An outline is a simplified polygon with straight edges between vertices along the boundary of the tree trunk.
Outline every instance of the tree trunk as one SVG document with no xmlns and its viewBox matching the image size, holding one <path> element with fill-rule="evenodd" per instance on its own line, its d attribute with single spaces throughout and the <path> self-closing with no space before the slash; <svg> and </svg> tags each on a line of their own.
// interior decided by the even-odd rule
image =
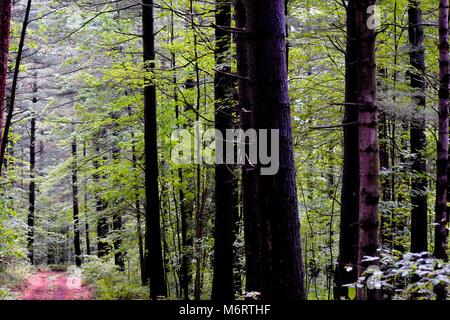
<svg viewBox="0 0 450 320">
<path fill-rule="evenodd" d="M 123 272 L 125 271 L 125 267 L 124 254 L 121 250 L 122 244 L 122 237 L 121 232 L 123 231 L 122 222 L 122 218 L 120 214 L 115 212 L 113 215 L 113 229 L 115 233 L 114 235 L 114 239 L 113 243 L 115 254 L 114 252 L 114 257 L 115 265 L 118 267 L 119 271 Z"/>
<path fill-rule="evenodd" d="M 33 113 L 30 123 L 31 128 L 30 129 L 30 173 L 29 196 L 29 202 L 28 225 L 28 247 L 27 245 L 28 253 L 28 257 L 31 264 L 34 264 L 34 230 L 35 208 L 35 163 L 35 147 L 36 125 L 36 119 Z"/>
<path fill-rule="evenodd" d="M 256 198 L 256 185 L 255 164 L 249 162 L 246 156 L 246 161 L 242 169 L 242 180 L 241 197 L 244 222 L 245 253 L 246 265 L 246 292 L 261 292 L 262 271 L 261 268 L 261 238 L 259 217 L 257 213 Z M 240 122 L 241 128 L 245 131 L 254 126 L 254 115 L 250 105 L 249 92 L 248 69 L 248 43 L 247 34 L 243 32 L 237 32 L 235 37 L 236 41 L 237 66 L 239 75 L 238 86 L 238 95 Z M 246 27 L 246 8 L 243 0 L 234 0 L 236 28 L 243 31 Z"/>
<path fill-rule="evenodd" d="M 425 67 L 425 60 L 423 42 L 424 40 L 422 14 L 419 1 L 413 0 L 409 0 L 409 7 L 408 11 L 409 23 L 409 39 L 411 47 L 410 58 L 410 62 L 412 67 L 411 74 L 411 86 L 415 90 L 414 97 L 415 108 L 411 124 L 410 133 L 411 152 L 413 156 L 412 170 L 414 174 L 411 179 L 411 203 L 412 207 L 411 216 L 411 252 L 423 252 L 428 250 L 427 235 L 427 197 L 426 192 L 428 183 L 426 178 L 427 170 L 426 161 L 424 153 L 426 147 L 425 124 L 424 116 L 421 113 L 425 107 L 426 97 L 425 99 L 426 82 L 424 77 Z"/>
<path fill-rule="evenodd" d="M 434 254 L 436 258 L 447 261 L 447 175 L 449 140 L 449 121 L 448 117 L 449 109 L 449 87 L 450 83 L 449 74 L 449 45 L 448 41 L 449 21 L 449 0 L 440 0 L 439 5 L 439 54 L 440 76 L 439 103 L 439 138 L 437 144 L 437 170 L 436 191 L 435 244 Z"/>
<path fill-rule="evenodd" d="M 113 218 L 113 224 L 114 238 L 113 242 L 114 250 L 114 258 L 115 264 L 121 272 L 125 272 L 125 264 L 124 253 L 121 248 L 122 246 L 122 234 L 123 228 L 122 217 L 120 211 L 114 209 L 112 220 Z M 120 149 L 118 145 L 118 134 L 117 130 L 113 127 L 113 132 L 112 134 L 114 138 L 112 150 L 112 157 L 114 165 L 118 165 Z M 115 122 L 118 118 L 118 116 L 116 113 L 112 113 L 112 118 Z M 112 126 L 115 127 L 116 123 Z"/>
<path fill-rule="evenodd" d="M 72 184 L 73 206 L 73 212 L 74 234 L 74 240 L 75 262 L 77 267 L 81 267 L 81 250 L 80 239 L 79 216 L 79 209 L 78 194 L 77 159 L 77 143 L 75 137 L 72 143 L 72 155 L 73 159 L 72 168 Z"/>
<path fill-rule="evenodd" d="M 234 300 L 233 253 L 233 197 L 234 177 L 233 168 L 225 163 L 215 165 L 215 228 L 214 269 L 212 293 L 212 300 L 225 302 Z M 226 0 L 216 0 L 215 25 L 215 63 L 216 67 L 214 84 L 215 86 L 215 128 L 221 132 L 224 138 L 226 135 L 226 129 L 233 129 L 233 115 L 232 111 L 233 97 L 233 83 L 231 77 L 225 73 L 231 73 L 231 65 L 229 57 L 231 46 L 231 4 Z M 226 146 L 225 139 L 216 139 L 217 150 L 222 149 L 224 154 L 226 154 Z"/>
<path fill-rule="evenodd" d="M 255 129 L 261 133 L 261 130 L 278 130 L 279 136 L 279 170 L 272 175 L 261 175 L 262 165 L 258 160 L 257 171 L 257 206 L 261 220 L 260 230 L 262 237 L 262 281 L 261 294 L 263 299 L 276 300 L 298 300 L 305 299 L 304 282 L 304 271 L 301 246 L 294 157 L 286 59 L 285 18 L 284 0 L 247 0 L 247 16 L 246 27 L 248 34 L 248 66 L 250 82 L 250 102 L 255 113 Z M 272 153 L 277 146 L 270 143 Z"/>
<path fill-rule="evenodd" d="M 343 145 L 343 170 L 341 200 L 340 238 L 339 247 L 338 265 L 336 270 L 334 298 L 338 300 L 350 298 L 348 294 L 348 287 L 344 287 L 343 285 L 356 282 L 357 278 L 357 268 L 358 248 L 359 230 L 358 226 L 359 214 L 359 134 L 357 122 L 358 122 L 357 93 L 358 82 L 357 75 L 358 70 L 357 66 L 359 45 L 357 36 L 358 34 L 358 26 L 356 26 L 356 13 L 355 4 L 353 0 L 347 7 L 347 33 L 346 56 L 345 93 L 345 105 L 343 123 L 343 132 L 344 136 Z"/>
<path fill-rule="evenodd" d="M 374 5 L 375 0 L 367 0 L 363 1 L 350 1 L 347 9 L 355 14 L 347 21 L 351 28 L 355 28 L 355 41 L 357 41 L 356 64 L 356 100 L 358 111 L 359 161 L 360 178 L 359 189 L 359 234 L 358 257 L 358 276 L 362 277 L 368 266 L 377 262 L 365 262 L 365 257 L 376 257 L 378 246 L 378 209 L 380 184 L 379 179 L 379 154 L 377 130 L 378 122 L 376 67 L 375 47 L 376 33 L 375 28 L 369 28 L 367 17 L 368 7 Z M 358 299 L 379 299 L 379 291 L 368 287 L 367 290 L 358 290 Z"/>
<path fill-rule="evenodd" d="M 146 269 L 151 287 L 151 298 L 156 300 L 158 296 L 166 296 L 167 292 L 163 262 L 161 238 L 160 213 L 158 182 L 157 134 L 156 87 L 146 74 L 146 83 L 144 89 L 144 131 L 145 137 L 145 185 L 146 205 L 145 209 L 146 215 L 146 230 L 145 241 Z M 144 0 L 142 4 L 143 36 L 143 44 L 144 48 L 143 53 L 146 73 L 150 73 L 154 67 L 155 53 L 154 18 L 153 0 Z"/>
<path fill-rule="evenodd" d="M 86 186 L 86 182 L 85 181 L 84 190 L 84 201 L 85 221 L 85 232 L 86 250 L 86 254 L 91 256 L 90 237 L 90 228 L 88 220 L 88 211 L 89 213 L 88 206 L 88 194 Z M 83 144 L 83 158 L 86 159 L 87 155 L 87 151 L 86 146 L 87 145 Z"/>
<path fill-rule="evenodd" d="M 105 257 L 109 254 L 110 248 L 108 243 L 107 238 L 109 231 L 109 226 L 107 217 L 104 215 L 103 211 L 107 208 L 107 204 L 102 198 L 101 194 L 98 191 L 95 196 L 96 203 L 97 223 L 97 254 L 99 258 Z M 95 174 L 94 172 L 93 178 L 94 182 L 98 185 L 100 181 L 99 169 L 100 165 L 97 158 L 94 162 Z M 96 149 L 96 157 L 100 157 L 100 150 L 97 142 Z M 104 134 L 102 128 L 98 138 L 102 137 Z"/>
</svg>

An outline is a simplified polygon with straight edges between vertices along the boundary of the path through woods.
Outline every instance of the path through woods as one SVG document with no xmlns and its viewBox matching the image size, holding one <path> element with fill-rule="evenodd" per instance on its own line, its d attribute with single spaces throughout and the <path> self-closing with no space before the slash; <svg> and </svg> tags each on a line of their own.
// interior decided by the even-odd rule
<svg viewBox="0 0 450 320">
<path fill-rule="evenodd" d="M 20 295 L 20 300 L 90 300 L 94 298 L 90 290 L 82 285 L 79 277 L 69 275 L 65 272 L 38 272 L 30 276 L 26 287 Z"/>
</svg>

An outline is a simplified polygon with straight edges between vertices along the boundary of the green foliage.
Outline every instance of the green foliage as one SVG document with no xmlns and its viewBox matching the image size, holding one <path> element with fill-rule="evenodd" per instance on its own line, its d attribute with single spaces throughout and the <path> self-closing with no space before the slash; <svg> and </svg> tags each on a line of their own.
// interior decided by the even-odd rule
<svg viewBox="0 0 450 320">
<path fill-rule="evenodd" d="M 93 288 L 96 299 L 105 300 L 130 300 L 149 299 L 149 288 L 141 285 L 128 279 L 125 274 L 118 271 L 116 266 L 110 261 L 104 261 L 95 257 L 91 257 L 89 262 L 83 265 L 82 272 L 84 285 L 85 284 Z"/>
<path fill-rule="evenodd" d="M 9 300 L 17 298 L 17 292 L 25 286 L 27 278 L 32 270 L 28 264 L 20 263 L 16 263 L 1 271 L 0 272 L 0 300 Z"/>
<path fill-rule="evenodd" d="M 382 250 L 379 260 L 380 262 L 380 268 L 369 269 L 359 280 L 356 286 L 360 288 L 365 288 L 370 281 L 372 286 L 381 290 L 385 298 L 400 300 L 431 300 L 436 298 L 436 290 L 437 286 L 442 286 L 447 289 L 450 284 L 450 264 L 441 260 L 433 258 L 430 252 L 400 254 L 399 252 L 394 251 Z M 350 286 L 350 288 L 355 288 L 355 286 Z"/>
</svg>

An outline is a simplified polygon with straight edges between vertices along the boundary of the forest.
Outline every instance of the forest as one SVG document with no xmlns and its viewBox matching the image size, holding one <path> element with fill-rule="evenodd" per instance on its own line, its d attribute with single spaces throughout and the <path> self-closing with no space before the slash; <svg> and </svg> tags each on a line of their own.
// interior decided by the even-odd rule
<svg viewBox="0 0 450 320">
<path fill-rule="evenodd" d="M 449 0 L 0 0 L 0 275 L 0 300 L 211 300 L 216 302 L 318 300 L 447 300 L 450 296 L 450 269 L 448 241 L 450 225 L 449 101 L 450 97 Z"/>
</svg>

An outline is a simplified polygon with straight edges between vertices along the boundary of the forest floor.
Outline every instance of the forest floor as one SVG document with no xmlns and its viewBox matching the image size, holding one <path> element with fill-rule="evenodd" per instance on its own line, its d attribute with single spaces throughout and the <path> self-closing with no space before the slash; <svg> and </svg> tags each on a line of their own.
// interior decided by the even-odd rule
<svg viewBox="0 0 450 320">
<path fill-rule="evenodd" d="M 26 286 L 19 296 L 19 300 L 89 300 L 93 299 L 93 294 L 89 289 L 81 284 L 81 278 L 74 276 L 70 276 L 65 272 L 57 272 L 41 271 L 31 275 L 28 279 Z"/>
</svg>

